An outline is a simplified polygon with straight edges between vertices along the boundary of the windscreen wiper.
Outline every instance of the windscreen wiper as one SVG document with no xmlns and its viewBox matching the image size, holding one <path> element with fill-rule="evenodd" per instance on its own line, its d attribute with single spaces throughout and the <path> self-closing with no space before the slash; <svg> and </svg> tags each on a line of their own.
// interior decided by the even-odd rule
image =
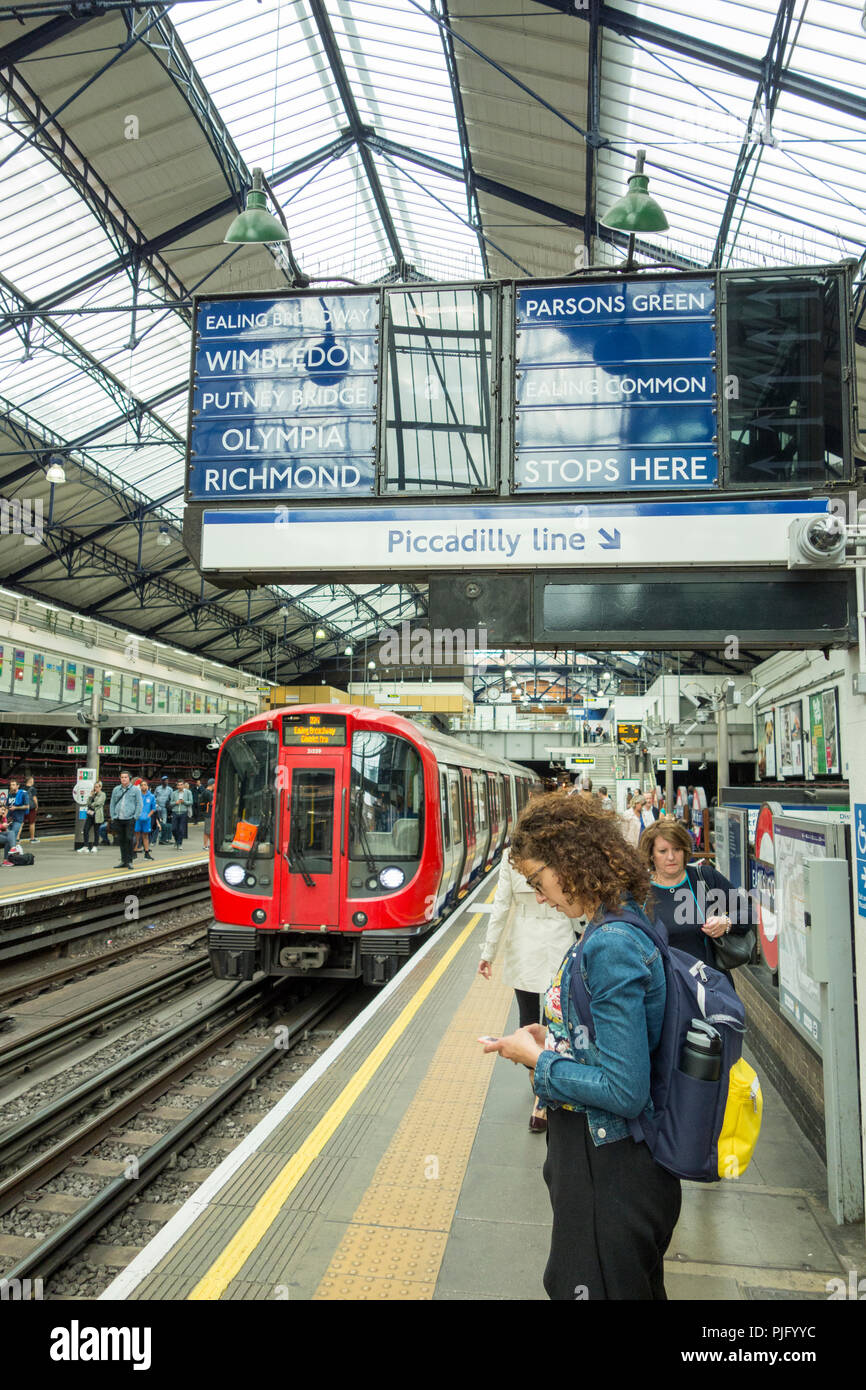
<svg viewBox="0 0 866 1390">
<path fill-rule="evenodd" d="M 303 852 L 297 843 L 293 844 L 290 838 L 286 854 L 290 869 L 294 872 L 299 872 L 305 885 L 311 888 L 315 887 L 315 881 L 308 870 Z M 297 867 L 294 861 L 293 854 L 297 856 Z"/>
<path fill-rule="evenodd" d="M 378 876 L 378 871 L 368 839 L 366 829 L 363 823 L 363 793 L 359 792 L 356 802 L 356 827 L 357 837 L 367 868 L 371 875 Z"/>
</svg>

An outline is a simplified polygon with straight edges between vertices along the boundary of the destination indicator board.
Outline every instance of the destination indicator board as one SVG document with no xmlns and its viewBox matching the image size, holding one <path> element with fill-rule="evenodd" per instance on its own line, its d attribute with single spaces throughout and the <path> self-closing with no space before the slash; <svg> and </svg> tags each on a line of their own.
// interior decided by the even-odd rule
<svg viewBox="0 0 866 1390">
<path fill-rule="evenodd" d="M 715 289 L 712 278 L 672 283 L 668 281 L 640 281 L 520 290 L 517 295 L 514 491 L 630 490 L 711 487 L 718 483 Z"/>
<path fill-rule="evenodd" d="M 372 492 L 375 479 L 379 293 L 355 295 L 330 294 L 269 300 L 250 299 L 201 301 L 197 303 L 190 427 L 188 494 L 190 500 L 215 501 L 247 497 L 294 500 L 300 497 L 339 498 Z"/>
<path fill-rule="evenodd" d="M 635 744 L 639 742 L 641 735 L 641 723 L 617 722 L 617 741 L 620 743 L 631 744 Z"/>
<path fill-rule="evenodd" d="M 346 722 L 344 717 L 336 716 L 299 713 L 283 716 L 282 724 L 283 746 L 346 746 Z"/>
</svg>

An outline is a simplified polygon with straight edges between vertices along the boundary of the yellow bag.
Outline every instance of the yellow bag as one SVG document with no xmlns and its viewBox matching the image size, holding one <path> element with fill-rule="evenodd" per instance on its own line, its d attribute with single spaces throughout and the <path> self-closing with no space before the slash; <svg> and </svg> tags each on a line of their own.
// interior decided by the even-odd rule
<svg viewBox="0 0 866 1390">
<path fill-rule="evenodd" d="M 741 1058 L 730 1068 L 728 1097 L 718 1144 L 718 1169 L 720 1178 L 739 1178 L 745 1171 L 752 1157 L 760 1132 L 763 1104 L 763 1098 L 759 1080 L 753 1068 Z"/>
</svg>

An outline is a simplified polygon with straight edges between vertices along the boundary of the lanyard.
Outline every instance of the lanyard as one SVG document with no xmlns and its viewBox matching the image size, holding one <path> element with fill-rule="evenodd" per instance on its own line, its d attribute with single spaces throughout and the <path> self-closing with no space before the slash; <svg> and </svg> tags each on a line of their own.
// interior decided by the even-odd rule
<svg viewBox="0 0 866 1390">
<path fill-rule="evenodd" d="M 702 910 L 699 902 L 696 896 L 687 872 L 686 872 L 678 883 L 671 885 L 664 885 L 658 884 L 653 881 L 654 886 L 673 892 L 685 884 L 688 888 L 695 902 L 698 909 L 698 913 L 703 916 Z"/>
</svg>

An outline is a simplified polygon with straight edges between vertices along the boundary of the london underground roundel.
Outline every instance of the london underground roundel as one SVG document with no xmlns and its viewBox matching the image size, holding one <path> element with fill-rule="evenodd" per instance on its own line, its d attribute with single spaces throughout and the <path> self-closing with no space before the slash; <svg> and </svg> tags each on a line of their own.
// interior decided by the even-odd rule
<svg viewBox="0 0 866 1390">
<path fill-rule="evenodd" d="M 775 895 L 773 811 L 769 804 L 765 804 L 759 813 L 755 835 L 756 879 L 755 889 L 757 900 L 761 954 L 770 971 L 778 970 L 778 944 L 776 915 L 774 910 Z"/>
</svg>

